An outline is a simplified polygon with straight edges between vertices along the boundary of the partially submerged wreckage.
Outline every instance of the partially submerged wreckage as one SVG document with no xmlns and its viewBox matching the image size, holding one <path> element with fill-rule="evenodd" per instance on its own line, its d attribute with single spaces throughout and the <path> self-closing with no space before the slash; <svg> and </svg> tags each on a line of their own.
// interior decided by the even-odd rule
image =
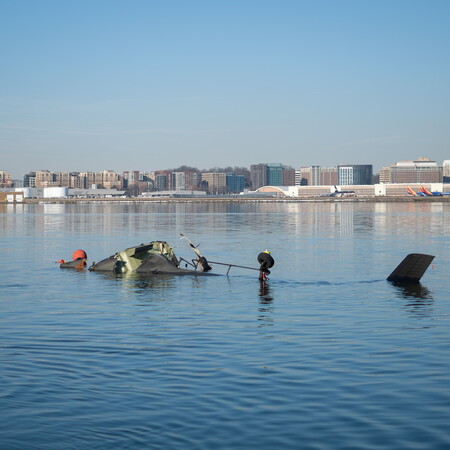
<svg viewBox="0 0 450 450">
<path fill-rule="evenodd" d="M 152 241 L 147 244 L 141 244 L 118 252 L 90 266 L 88 271 L 94 271 L 120 274 L 133 273 L 143 275 L 169 274 L 174 275 L 218 275 L 213 273 L 211 265 L 222 265 L 228 267 L 227 276 L 233 267 L 259 271 L 259 280 L 266 280 L 274 261 L 268 250 L 261 252 L 257 257 L 260 267 L 256 268 L 227 263 L 208 261 L 199 251 L 197 247 L 187 237 L 182 234 L 182 238 L 186 239 L 197 257 L 189 261 L 182 258 L 177 258 L 172 247 L 166 241 Z M 387 281 L 398 283 L 418 283 L 433 260 L 435 256 L 416 253 L 412 253 L 407 255 L 388 277 Z M 67 262 L 63 260 L 59 261 L 61 268 L 67 268 L 84 269 L 87 265 L 87 254 L 82 250 L 76 250 L 72 256 L 72 261 Z"/>
<path fill-rule="evenodd" d="M 274 260 L 267 249 L 258 255 L 259 268 L 250 267 L 232 264 L 217 262 L 208 262 L 206 258 L 200 254 L 198 248 L 182 234 L 182 237 L 188 240 L 190 246 L 196 254 L 196 258 L 189 261 L 182 258 L 177 258 L 172 247 L 166 241 L 153 241 L 147 244 L 141 244 L 118 252 L 96 263 L 95 262 L 89 267 L 89 271 L 105 272 L 118 274 L 133 273 L 144 275 L 171 274 L 174 275 L 218 275 L 212 272 L 211 264 L 223 265 L 228 267 L 227 275 L 232 267 L 235 267 L 258 271 L 260 279 L 265 280 L 270 273 L 270 269 L 274 264 Z M 87 254 L 81 250 L 76 250 L 73 255 L 73 261 L 67 262 L 61 260 L 60 268 L 72 268 L 81 269 L 86 266 Z M 181 267 L 184 263 L 185 268 Z"/>
</svg>

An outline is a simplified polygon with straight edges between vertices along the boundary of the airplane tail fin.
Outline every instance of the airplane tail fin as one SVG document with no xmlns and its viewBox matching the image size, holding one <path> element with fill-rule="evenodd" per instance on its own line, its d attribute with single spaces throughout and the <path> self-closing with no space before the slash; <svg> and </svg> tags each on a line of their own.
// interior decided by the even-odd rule
<svg viewBox="0 0 450 450">
<path fill-rule="evenodd" d="M 421 192 L 422 192 L 428 196 L 431 196 L 434 195 L 422 186 L 421 187 Z"/>
<path fill-rule="evenodd" d="M 407 191 L 408 189 L 408 193 L 414 196 L 417 196 L 416 192 L 414 192 L 408 185 Z"/>
<path fill-rule="evenodd" d="M 407 255 L 403 260 L 394 270 L 387 279 L 387 281 L 398 282 L 405 282 L 418 283 L 425 272 L 433 260 L 435 256 L 423 254 L 413 253 Z"/>
</svg>

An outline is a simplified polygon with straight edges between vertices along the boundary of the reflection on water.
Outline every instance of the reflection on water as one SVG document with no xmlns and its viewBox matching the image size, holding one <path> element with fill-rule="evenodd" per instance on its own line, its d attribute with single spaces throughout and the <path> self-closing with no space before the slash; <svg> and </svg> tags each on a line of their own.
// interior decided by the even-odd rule
<svg viewBox="0 0 450 450">
<path fill-rule="evenodd" d="M 263 280 L 259 280 L 260 286 L 259 292 L 259 296 L 261 300 L 261 304 L 264 304 L 272 302 L 273 298 L 271 294 L 271 290 L 270 286 L 269 281 Z"/>
<path fill-rule="evenodd" d="M 319 448 L 449 448 L 450 396 L 448 345 L 450 337 L 450 316 L 448 300 L 450 256 L 446 250 L 450 244 L 449 205 L 346 202 L 308 203 L 155 203 L 0 206 L 0 251 L 4 257 L 0 259 L 0 356 L 2 380 L 0 446 L 4 448 L 50 448 L 57 450 L 72 448 L 190 448 L 276 449 Z M 192 251 L 178 235 L 185 232 L 209 259 L 253 267 L 260 251 L 269 247 L 276 263 L 267 282 L 259 282 L 256 273 L 234 268 L 228 277 L 110 275 L 96 272 L 61 270 L 53 262 L 81 247 L 87 251 L 90 263 L 133 245 L 158 239 L 174 245 L 177 256 L 192 259 Z M 436 270 L 426 271 L 424 285 L 391 285 L 385 279 L 407 252 L 435 254 Z"/>
<path fill-rule="evenodd" d="M 260 306 L 258 309 L 258 326 L 274 326 L 274 320 L 273 313 L 274 311 L 272 290 L 270 286 L 270 281 L 266 280 L 259 280 L 259 290 Z"/>
<path fill-rule="evenodd" d="M 409 302 L 405 304 L 405 307 L 411 315 L 426 317 L 433 317 L 433 300 L 426 298 L 421 300 L 417 299 L 413 301 L 409 301 Z"/>
<path fill-rule="evenodd" d="M 405 308 L 412 316 L 432 317 L 433 313 L 434 298 L 431 291 L 420 283 L 393 283 L 397 291 L 397 296 L 403 299 L 406 299 Z"/>
<path fill-rule="evenodd" d="M 327 235 L 336 239 L 350 239 L 354 236 L 383 235 L 387 233 L 398 235 L 423 233 L 450 234 L 450 205 L 445 203 L 358 203 L 351 201 L 319 203 L 312 202 L 300 203 L 165 203 L 123 203 L 36 204 L 0 205 L 0 226 L 11 224 L 33 228 L 35 233 L 39 231 L 47 233 L 56 232 L 62 224 L 67 231 L 78 234 L 94 233 L 117 234 L 125 230 L 143 235 L 147 233 L 150 241 L 155 237 L 150 235 L 151 230 L 176 228 L 184 230 L 199 227 L 206 229 L 222 228 L 232 231 L 239 231 L 244 226 L 252 226 L 255 233 L 294 233 L 298 235 Z M 413 223 L 415 217 L 421 217 L 421 220 Z"/>
<path fill-rule="evenodd" d="M 397 289 L 399 295 L 404 298 L 414 298 L 431 300 L 433 299 L 431 291 L 420 283 L 400 283 L 398 282 L 393 284 Z"/>
</svg>

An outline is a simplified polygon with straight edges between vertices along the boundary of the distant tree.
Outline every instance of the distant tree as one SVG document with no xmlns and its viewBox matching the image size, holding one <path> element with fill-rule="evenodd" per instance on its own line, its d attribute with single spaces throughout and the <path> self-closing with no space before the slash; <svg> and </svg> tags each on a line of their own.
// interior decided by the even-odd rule
<svg viewBox="0 0 450 450">
<path fill-rule="evenodd" d="M 236 175 L 243 175 L 246 181 L 246 187 L 250 186 L 250 171 L 245 167 L 235 167 L 234 166 L 233 171 Z"/>
<path fill-rule="evenodd" d="M 183 165 L 175 169 L 168 169 L 169 172 L 193 172 L 200 173 L 200 171 L 198 168 L 185 165 Z"/>
</svg>

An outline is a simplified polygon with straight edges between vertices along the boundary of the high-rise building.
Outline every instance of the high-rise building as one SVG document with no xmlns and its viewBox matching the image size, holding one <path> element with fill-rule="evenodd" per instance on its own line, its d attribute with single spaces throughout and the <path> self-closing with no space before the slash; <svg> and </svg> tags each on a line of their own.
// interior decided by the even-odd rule
<svg viewBox="0 0 450 450">
<path fill-rule="evenodd" d="M 443 166 L 439 166 L 436 162 L 426 158 L 419 158 L 418 160 L 412 161 L 400 161 L 380 170 L 380 183 L 391 183 L 395 184 L 400 183 L 441 183 L 443 180 Z"/>
<path fill-rule="evenodd" d="M 314 186 L 329 186 L 338 184 L 338 171 L 336 167 L 307 166 L 299 168 L 300 170 L 302 181 L 301 185 Z"/>
<path fill-rule="evenodd" d="M 288 167 L 283 167 L 282 176 L 283 178 L 282 182 L 282 186 L 294 186 L 295 184 L 295 173 L 296 173 L 295 169 Z"/>
<path fill-rule="evenodd" d="M 283 184 L 283 165 L 279 163 L 276 164 L 274 163 L 270 164 L 267 164 L 267 184 L 271 186 L 282 186 Z"/>
<path fill-rule="evenodd" d="M 321 185 L 328 186 L 336 185 L 337 184 L 338 176 L 338 172 L 336 167 L 329 167 L 325 168 L 321 168 Z"/>
<path fill-rule="evenodd" d="M 3 170 L 0 170 L 0 188 L 12 188 L 13 186 L 13 181 L 11 175 L 7 172 Z"/>
<path fill-rule="evenodd" d="M 90 188 L 94 185 L 102 186 L 107 189 L 115 188 L 119 188 L 121 184 L 121 176 L 112 170 L 105 170 L 101 172 L 53 172 L 46 170 L 39 170 L 41 171 L 31 172 L 24 176 L 24 187 L 34 187 L 38 188 L 55 187 L 63 187 L 81 189 Z"/>
<path fill-rule="evenodd" d="M 210 172 L 208 173 L 201 173 L 202 183 L 205 183 L 207 187 L 207 192 L 214 193 L 225 193 L 227 190 L 227 185 L 226 181 L 227 175 L 225 172 Z"/>
<path fill-rule="evenodd" d="M 233 173 L 227 173 L 226 176 L 226 182 L 227 192 L 232 193 L 239 193 L 245 190 L 245 177 L 242 175 L 237 175 Z"/>
<path fill-rule="evenodd" d="M 190 190 L 194 190 L 198 189 L 199 180 L 199 176 L 198 172 L 194 171 L 184 171 L 185 177 L 185 189 Z"/>
<path fill-rule="evenodd" d="M 443 182 L 446 183 L 450 183 L 450 160 L 444 160 L 443 163 Z"/>
<path fill-rule="evenodd" d="M 62 172 L 52 172 L 48 170 L 40 170 L 36 172 L 36 188 L 57 187 L 61 187 L 62 185 L 61 179 L 62 179 Z"/>
<path fill-rule="evenodd" d="M 261 187 L 268 185 L 267 180 L 267 164 L 262 164 L 250 165 L 250 176 L 251 186 L 253 190 L 259 189 Z"/>
<path fill-rule="evenodd" d="M 168 180 L 170 173 L 166 171 L 155 171 L 154 176 L 155 184 L 155 188 L 160 191 L 163 191 L 168 189 Z"/>
<path fill-rule="evenodd" d="M 82 187 L 86 189 L 90 189 L 93 186 L 97 184 L 96 177 L 94 172 L 82 172 L 81 171 L 80 176 L 83 180 L 84 185 Z"/>
<path fill-rule="evenodd" d="M 261 164 L 251 165 L 250 170 L 250 174 L 251 186 L 254 191 L 264 186 L 270 186 L 295 185 L 295 171 L 293 168 L 284 166 L 280 163 L 272 163 L 268 164 L 260 163 Z"/>
<path fill-rule="evenodd" d="M 167 189 L 172 190 L 194 190 L 198 188 L 198 173 L 193 171 L 174 171 L 169 173 L 167 177 L 168 181 Z"/>
<path fill-rule="evenodd" d="M 184 172 L 173 172 L 172 174 L 174 181 L 174 190 L 186 190 L 186 177 Z"/>
<path fill-rule="evenodd" d="M 127 189 L 130 185 L 137 183 L 141 180 L 141 176 L 140 171 L 124 171 L 122 174 L 122 187 L 123 189 Z"/>
<path fill-rule="evenodd" d="M 103 170 L 101 173 L 102 184 L 104 188 L 108 189 L 117 188 L 120 186 L 121 182 L 120 175 L 115 172 L 116 171 L 110 170 Z"/>
<path fill-rule="evenodd" d="M 133 171 L 125 171 L 122 173 L 121 182 L 122 182 L 121 189 L 128 190 L 129 194 L 133 196 L 138 196 L 145 192 L 150 191 L 154 189 L 154 181 L 149 172 Z"/>
<path fill-rule="evenodd" d="M 24 175 L 24 178 L 23 183 L 24 187 L 29 187 L 33 188 L 36 187 L 36 172 L 29 172 L 29 173 Z"/>
<path fill-rule="evenodd" d="M 373 165 L 337 165 L 338 175 L 338 185 L 369 185 L 373 184 Z"/>
</svg>

